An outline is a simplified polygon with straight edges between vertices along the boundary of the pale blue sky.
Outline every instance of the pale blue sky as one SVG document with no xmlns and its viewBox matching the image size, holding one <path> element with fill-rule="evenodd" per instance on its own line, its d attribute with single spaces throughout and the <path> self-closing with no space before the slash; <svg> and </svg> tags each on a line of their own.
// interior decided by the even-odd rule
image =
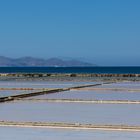
<svg viewBox="0 0 140 140">
<path fill-rule="evenodd" d="M 80 58 L 91 61 L 99 65 L 104 65 L 108 66 L 117 65 L 135 65 L 140 66 L 140 0 L 4 0 L 0 2 L 0 55 L 5 56 L 17 58 L 18 57 L 29 56 L 45 58 L 56 57 L 61 57 Z"/>
</svg>

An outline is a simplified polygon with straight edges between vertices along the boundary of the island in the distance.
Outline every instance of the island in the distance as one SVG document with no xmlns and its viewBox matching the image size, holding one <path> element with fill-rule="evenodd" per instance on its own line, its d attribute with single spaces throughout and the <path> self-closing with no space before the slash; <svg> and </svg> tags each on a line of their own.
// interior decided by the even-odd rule
<svg viewBox="0 0 140 140">
<path fill-rule="evenodd" d="M 0 57 L 0 66 L 3 67 L 89 67 L 96 66 L 96 65 L 91 63 L 80 61 L 75 59 L 69 60 L 64 60 L 57 58 L 44 59 L 32 57 L 28 57 L 16 58 L 17 59 L 1 56 Z"/>
</svg>

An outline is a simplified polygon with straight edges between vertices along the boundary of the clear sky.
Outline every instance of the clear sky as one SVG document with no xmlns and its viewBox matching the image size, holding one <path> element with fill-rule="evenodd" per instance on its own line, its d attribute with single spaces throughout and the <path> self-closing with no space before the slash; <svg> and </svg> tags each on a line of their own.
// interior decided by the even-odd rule
<svg viewBox="0 0 140 140">
<path fill-rule="evenodd" d="M 1 0 L 0 3 L 0 56 L 6 56 L 16 58 L 18 57 L 29 56 L 44 58 L 56 57 L 81 58 L 90 61 L 99 65 L 111 66 L 114 65 L 131 65 L 135 65 L 140 66 L 140 0 Z"/>
</svg>

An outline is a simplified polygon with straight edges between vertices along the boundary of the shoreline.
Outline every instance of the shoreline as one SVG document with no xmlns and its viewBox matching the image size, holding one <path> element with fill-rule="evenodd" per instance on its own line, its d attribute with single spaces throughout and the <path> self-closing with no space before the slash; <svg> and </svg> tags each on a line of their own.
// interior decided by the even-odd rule
<svg viewBox="0 0 140 140">
<path fill-rule="evenodd" d="M 95 81 L 140 81 L 140 74 L 104 74 L 88 73 L 89 74 L 85 73 L 80 74 L 78 73 L 0 73 L 0 80 L 8 80 L 25 81 L 36 81 L 34 80 L 43 81 L 92 81 L 90 82 Z"/>
<path fill-rule="evenodd" d="M 106 73 L 98 73 L 100 74 L 96 73 L 0 73 L 0 77 L 1 76 L 5 77 L 4 76 L 8 77 L 12 76 L 10 77 L 14 76 L 19 77 L 53 77 L 60 76 L 60 77 L 64 76 L 67 77 L 65 76 L 70 77 L 140 77 L 140 74 L 136 74 L 132 73 L 134 74 L 128 73 L 130 74 L 122 73 L 119 74 L 115 73 L 108 73 L 110 74 Z"/>
</svg>

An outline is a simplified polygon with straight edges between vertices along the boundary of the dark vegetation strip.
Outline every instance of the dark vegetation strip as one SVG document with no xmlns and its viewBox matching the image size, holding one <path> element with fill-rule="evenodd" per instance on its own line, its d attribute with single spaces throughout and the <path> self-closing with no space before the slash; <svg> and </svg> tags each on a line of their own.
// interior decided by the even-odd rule
<svg viewBox="0 0 140 140">
<path fill-rule="evenodd" d="M 52 89 L 43 91 L 28 93 L 24 94 L 12 95 L 13 96 L 0 97 L 0 102 L 3 102 L 12 101 L 19 98 L 25 98 L 35 96 L 47 94 L 55 93 L 60 92 L 67 91 L 80 88 L 90 87 L 95 86 L 99 86 L 103 84 L 101 83 L 99 84 L 95 84 L 85 85 L 77 86 L 68 88 L 64 88 Z M 109 84 L 113 82 L 105 82 L 107 83 L 102 83 L 105 84 Z"/>
<path fill-rule="evenodd" d="M 14 95 L 10 96 L 2 97 L 0 98 L 0 102 L 3 102 L 12 101 L 19 98 L 25 98 L 35 96 L 41 95 L 54 93 L 58 92 L 67 91 L 67 89 L 63 89 L 59 88 L 61 89 L 54 89 L 43 91 L 36 92 L 23 94 Z"/>
<path fill-rule="evenodd" d="M 59 122 L 61 123 L 57 122 L 59 123 L 55 122 L 57 123 L 53 122 L 21 122 L 5 121 L 0 121 L 0 126 L 8 126 L 23 127 L 35 127 L 50 128 L 48 127 L 55 128 L 76 129 L 91 129 L 96 130 L 94 129 L 107 130 L 123 131 L 140 131 L 140 126 L 136 126 L 122 125 L 100 125 L 88 124 L 72 123 L 63 123 Z"/>
</svg>

